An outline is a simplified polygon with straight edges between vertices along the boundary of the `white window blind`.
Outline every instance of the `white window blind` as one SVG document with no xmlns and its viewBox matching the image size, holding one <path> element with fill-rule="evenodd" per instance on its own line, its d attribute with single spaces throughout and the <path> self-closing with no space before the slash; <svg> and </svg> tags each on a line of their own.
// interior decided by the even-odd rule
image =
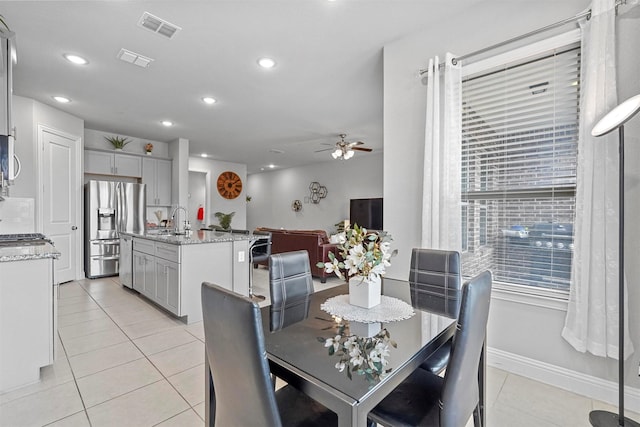
<svg viewBox="0 0 640 427">
<path fill-rule="evenodd" d="M 462 163 L 463 241 L 463 270 L 469 277 L 485 269 L 492 269 L 496 282 L 556 289 L 569 289 L 573 245 L 573 224 L 575 213 L 576 164 L 578 133 L 580 62 L 580 47 L 576 44 L 466 77 L 462 86 Z"/>
</svg>

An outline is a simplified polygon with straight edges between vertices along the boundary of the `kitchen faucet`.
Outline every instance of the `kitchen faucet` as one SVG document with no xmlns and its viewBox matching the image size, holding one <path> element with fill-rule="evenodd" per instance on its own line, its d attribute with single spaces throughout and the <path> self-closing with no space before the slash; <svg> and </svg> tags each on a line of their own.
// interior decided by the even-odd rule
<svg viewBox="0 0 640 427">
<path fill-rule="evenodd" d="M 173 211 L 171 215 L 172 220 L 174 224 L 174 234 L 185 234 L 188 229 L 190 229 L 190 225 L 188 221 L 189 214 L 186 208 L 181 206 L 177 206 Z M 178 210 L 184 211 L 184 215 L 183 228 L 181 232 L 179 222 L 176 221 L 176 215 Z"/>
</svg>

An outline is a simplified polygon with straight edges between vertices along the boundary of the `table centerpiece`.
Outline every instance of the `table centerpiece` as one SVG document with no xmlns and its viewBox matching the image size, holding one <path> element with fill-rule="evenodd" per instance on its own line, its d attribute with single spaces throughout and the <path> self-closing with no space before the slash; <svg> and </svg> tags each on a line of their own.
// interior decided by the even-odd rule
<svg viewBox="0 0 640 427">
<path fill-rule="evenodd" d="M 349 285 L 349 303 L 360 307 L 371 308 L 381 303 L 381 279 L 390 263 L 391 257 L 396 254 L 397 250 L 391 251 L 390 244 L 391 236 L 383 231 L 372 231 L 353 223 L 352 227 L 346 228 L 344 232 L 338 234 L 338 253 L 341 259 L 332 252 L 328 254 L 330 262 L 317 262 L 317 267 L 322 268 L 328 273 L 334 273 L 339 277 L 348 281 Z"/>
</svg>

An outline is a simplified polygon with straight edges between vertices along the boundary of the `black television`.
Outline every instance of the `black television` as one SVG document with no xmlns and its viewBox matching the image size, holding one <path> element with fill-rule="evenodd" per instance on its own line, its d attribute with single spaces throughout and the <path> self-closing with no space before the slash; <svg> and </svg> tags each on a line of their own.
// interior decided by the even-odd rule
<svg viewBox="0 0 640 427">
<path fill-rule="evenodd" d="M 370 198 L 366 199 L 350 199 L 350 224 L 358 224 L 358 226 L 373 230 L 383 230 L 383 198 Z"/>
</svg>

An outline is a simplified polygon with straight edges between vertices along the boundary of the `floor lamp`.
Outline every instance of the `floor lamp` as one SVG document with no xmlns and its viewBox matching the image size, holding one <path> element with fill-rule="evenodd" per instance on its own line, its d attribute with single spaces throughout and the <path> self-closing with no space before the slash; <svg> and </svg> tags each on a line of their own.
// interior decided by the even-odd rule
<svg viewBox="0 0 640 427">
<path fill-rule="evenodd" d="M 640 111 L 640 95 L 636 95 L 620 104 L 603 117 L 593 128 L 591 134 L 596 137 L 602 136 L 618 129 L 619 133 L 619 326 L 619 356 L 618 360 L 619 370 L 619 413 L 615 414 L 611 412 L 599 410 L 590 412 L 589 419 L 593 427 L 613 427 L 617 426 L 632 427 L 640 427 L 640 423 L 634 421 L 624 416 L 624 128 L 624 124 Z"/>
</svg>

